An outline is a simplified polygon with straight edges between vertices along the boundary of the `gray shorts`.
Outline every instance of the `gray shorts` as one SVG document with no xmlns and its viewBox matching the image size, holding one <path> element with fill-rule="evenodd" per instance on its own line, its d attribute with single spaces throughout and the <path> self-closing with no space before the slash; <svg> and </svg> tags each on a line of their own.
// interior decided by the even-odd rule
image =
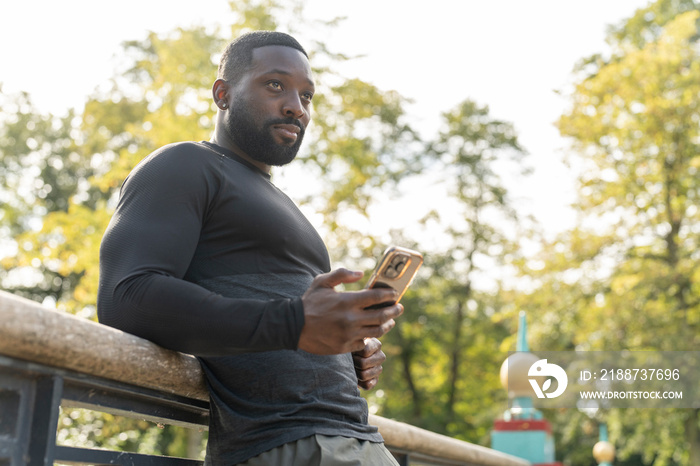
<svg viewBox="0 0 700 466">
<path fill-rule="evenodd" d="M 276 465 L 293 466 L 360 466 L 364 465 L 379 466 L 400 466 L 383 444 L 337 436 L 325 436 L 319 434 L 288 443 L 263 453 L 240 464 L 239 466 L 272 466 Z"/>
</svg>

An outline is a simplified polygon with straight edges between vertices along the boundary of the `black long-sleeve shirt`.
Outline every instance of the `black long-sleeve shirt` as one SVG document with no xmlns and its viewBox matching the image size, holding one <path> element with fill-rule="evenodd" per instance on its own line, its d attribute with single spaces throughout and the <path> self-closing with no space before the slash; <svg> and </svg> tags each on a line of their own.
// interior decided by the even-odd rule
<svg viewBox="0 0 700 466">
<path fill-rule="evenodd" d="M 205 142 L 171 144 L 151 154 L 133 170 L 122 187 L 119 204 L 103 239 L 100 256 L 100 283 L 98 295 L 98 315 L 101 322 L 153 341 L 165 347 L 199 356 L 211 392 L 212 409 L 207 461 L 214 465 L 238 463 L 276 446 L 314 434 L 340 435 L 381 442 L 377 429 L 367 425 L 367 407 L 358 390 L 351 355 L 318 356 L 296 349 L 304 320 L 301 296 L 316 275 L 331 270 L 324 242 L 293 202 L 271 183 L 269 175 L 217 145 Z"/>
</svg>

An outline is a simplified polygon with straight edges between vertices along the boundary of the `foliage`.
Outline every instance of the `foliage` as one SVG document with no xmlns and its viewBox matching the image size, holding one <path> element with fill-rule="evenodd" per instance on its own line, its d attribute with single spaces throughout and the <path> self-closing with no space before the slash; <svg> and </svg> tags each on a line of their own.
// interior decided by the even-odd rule
<svg viewBox="0 0 700 466">
<path fill-rule="evenodd" d="M 2 245 L 9 250 L 16 250 L 15 254 L 1 259 L 0 282 L 4 288 L 11 288 L 15 293 L 40 301 L 50 296 L 54 301 L 68 295 L 79 279 L 77 273 L 60 273 L 39 258 L 46 250 L 24 236 L 36 231 L 41 225 L 41 217 L 68 212 L 71 199 L 78 199 L 87 206 L 94 206 L 100 199 L 99 192 L 91 186 L 87 180 L 95 171 L 92 165 L 92 158 L 86 155 L 77 138 L 79 119 L 73 111 L 61 118 L 50 115 L 41 115 L 33 106 L 29 96 L 24 93 L 17 95 L 0 94 L 2 113 L 0 117 L 0 223 L 0 232 L 3 237 Z"/>
<path fill-rule="evenodd" d="M 697 98 L 700 93 L 700 59 L 697 41 L 699 9 L 695 2 L 660 0 L 636 12 L 630 19 L 610 32 L 611 55 L 607 58 L 597 55 L 581 61 L 569 110 L 557 121 L 561 135 L 569 137 L 576 156 L 570 160 L 579 169 L 578 200 L 579 225 L 543 246 L 538 257 L 520 263 L 533 291 L 517 298 L 519 306 L 535 318 L 531 336 L 533 347 L 551 350 L 694 350 L 700 341 L 700 292 L 698 260 L 700 179 L 697 175 L 700 110 Z M 609 423 L 611 438 L 618 446 L 618 459 L 656 465 L 700 463 L 700 438 L 698 434 L 698 409 L 678 410 L 614 410 L 596 413 L 595 418 Z M 569 450 L 561 450 L 565 459 L 573 462 L 582 455 L 574 442 L 568 442 Z M 579 416 L 558 419 L 560 429 L 573 433 Z"/>
<path fill-rule="evenodd" d="M 477 443 L 487 443 L 492 422 L 506 406 L 505 393 L 499 382 L 499 368 L 508 353 L 500 345 L 514 331 L 505 316 L 512 315 L 512 310 L 491 280 L 495 268 L 503 267 L 516 249 L 515 241 L 504 232 L 517 230 L 517 217 L 509 203 L 506 190 L 497 173 L 498 166 L 509 160 L 520 168 L 523 154 L 511 125 L 491 118 L 487 108 L 467 100 L 443 115 L 444 128 L 435 140 L 426 144 L 431 168 L 450 195 L 445 204 L 428 215 L 424 224 L 437 224 L 444 236 L 440 246 L 429 251 L 420 277 L 404 299 L 405 312 L 395 329 L 384 338 L 387 360 L 382 381 L 383 392 L 369 400 L 381 408 L 381 413 L 438 432 Z M 397 236 L 397 242 L 404 244 L 406 240 Z"/>
<path fill-rule="evenodd" d="M 202 431 L 193 431 L 181 427 L 167 426 L 142 420 L 136 420 L 106 413 L 77 408 L 61 409 L 57 444 L 86 448 L 99 448 L 111 450 L 199 459 L 204 459 L 206 444 Z"/>
</svg>

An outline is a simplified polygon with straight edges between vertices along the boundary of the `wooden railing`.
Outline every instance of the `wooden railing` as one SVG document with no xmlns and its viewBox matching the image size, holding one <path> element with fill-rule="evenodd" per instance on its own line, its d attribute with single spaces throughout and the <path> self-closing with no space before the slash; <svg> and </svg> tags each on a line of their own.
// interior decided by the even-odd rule
<svg viewBox="0 0 700 466">
<path fill-rule="evenodd" d="M 71 464 L 172 465 L 178 466 L 201 465 L 201 461 L 104 450 L 78 448 L 55 444 L 59 407 L 81 407 L 141 419 L 199 429 L 206 428 L 208 421 L 208 397 L 198 362 L 191 356 L 167 350 L 133 335 L 58 311 L 48 309 L 34 302 L 0 291 L 0 466 Z M 388 447 L 401 464 L 527 466 L 528 462 L 487 448 L 450 438 L 403 423 L 371 415 L 370 422 L 378 427 Z"/>
</svg>

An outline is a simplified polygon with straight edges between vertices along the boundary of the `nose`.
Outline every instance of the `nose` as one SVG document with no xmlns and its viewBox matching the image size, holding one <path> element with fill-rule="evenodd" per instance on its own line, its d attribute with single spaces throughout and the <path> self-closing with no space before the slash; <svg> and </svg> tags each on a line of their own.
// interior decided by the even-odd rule
<svg viewBox="0 0 700 466">
<path fill-rule="evenodd" d="M 285 101 L 283 105 L 282 112 L 285 117 L 292 117 L 296 119 L 301 119 L 306 112 L 299 96 L 295 94 L 291 94 L 289 98 L 285 99 Z"/>
</svg>

